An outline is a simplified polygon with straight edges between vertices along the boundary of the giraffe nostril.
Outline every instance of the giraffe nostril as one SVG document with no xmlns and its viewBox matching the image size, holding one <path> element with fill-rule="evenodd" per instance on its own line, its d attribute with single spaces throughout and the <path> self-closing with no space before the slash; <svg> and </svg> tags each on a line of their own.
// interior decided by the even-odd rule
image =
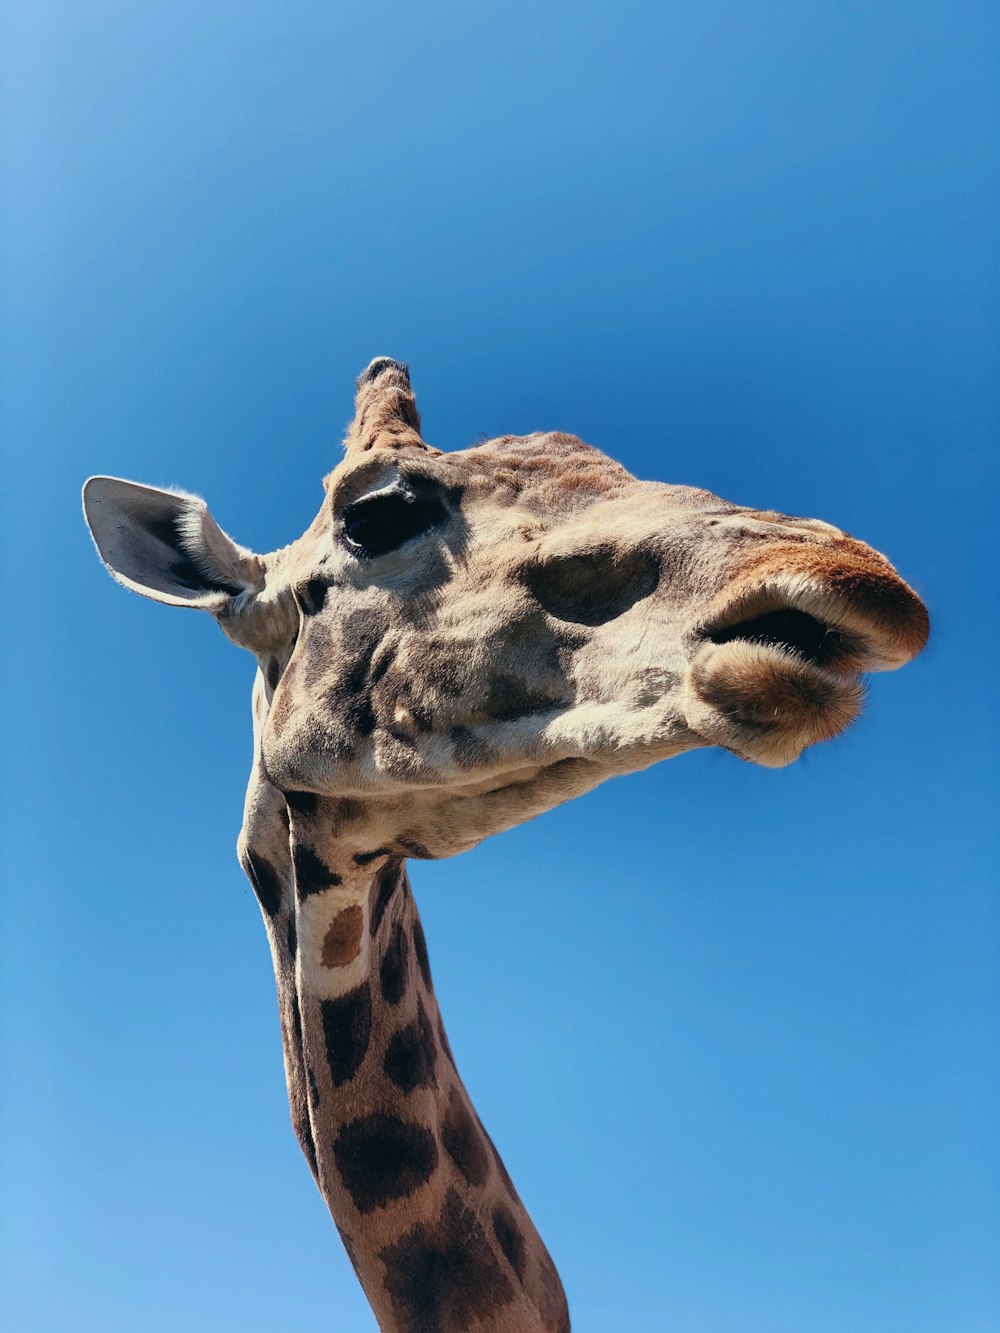
<svg viewBox="0 0 1000 1333">
<path fill-rule="evenodd" d="M 656 590 L 660 577 L 660 564 L 650 552 L 635 549 L 624 551 L 612 546 L 598 546 L 583 553 L 552 557 L 526 567 L 521 576 L 543 610 L 559 620 L 596 627 L 617 618 Z"/>
</svg>

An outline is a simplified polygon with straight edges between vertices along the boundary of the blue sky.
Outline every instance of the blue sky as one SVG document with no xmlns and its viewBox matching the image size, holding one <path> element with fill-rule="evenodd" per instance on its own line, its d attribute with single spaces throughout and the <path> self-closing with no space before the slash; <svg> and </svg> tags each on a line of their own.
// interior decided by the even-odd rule
<svg viewBox="0 0 1000 1333">
<path fill-rule="evenodd" d="M 352 376 L 378 352 L 410 361 L 429 441 L 450 449 L 492 434 L 554 427 L 575 432 L 646 477 L 702 485 L 732 500 L 835 521 L 888 553 L 932 607 L 933 642 L 912 668 L 872 681 L 869 711 L 846 736 L 776 773 L 705 751 L 616 783 L 453 861 L 414 867 L 439 995 L 465 1080 L 561 1270 L 578 1333 L 986 1333 L 1000 1326 L 998 905 L 996 895 L 996 450 L 1000 418 L 997 250 L 998 21 L 988 3 L 434 3 L 35 3 L 4 17 L 3 526 L 9 637 L 3 657 L 5 895 L 2 924 L 2 1305 L 18 1333 L 270 1333 L 302 1323 L 353 1333 L 375 1328 L 288 1127 L 272 983 L 259 914 L 233 854 L 248 763 L 251 663 L 204 619 L 127 596 L 99 568 L 78 514 L 82 478 L 102 471 L 200 491 L 235 538 L 264 551 L 289 542 L 313 517 L 350 408 Z"/>
</svg>

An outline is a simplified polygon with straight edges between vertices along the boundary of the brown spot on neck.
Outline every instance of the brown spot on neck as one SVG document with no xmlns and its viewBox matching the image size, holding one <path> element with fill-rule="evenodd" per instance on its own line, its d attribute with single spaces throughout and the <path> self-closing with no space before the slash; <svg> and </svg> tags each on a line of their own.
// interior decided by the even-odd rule
<svg viewBox="0 0 1000 1333">
<path fill-rule="evenodd" d="M 321 960 L 324 967 L 333 968 L 345 966 L 358 956 L 361 948 L 361 941 L 364 923 L 364 915 L 361 906 L 355 904 L 341 911 L 332 921 L 326 933 L 322 949 Z"/>
</svg>

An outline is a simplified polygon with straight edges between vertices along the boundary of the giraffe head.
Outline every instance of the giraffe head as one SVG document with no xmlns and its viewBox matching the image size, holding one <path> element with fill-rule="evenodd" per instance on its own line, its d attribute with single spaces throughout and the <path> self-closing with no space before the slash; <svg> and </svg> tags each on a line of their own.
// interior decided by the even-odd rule
<svg viewBox="0 0 1000 1333">
<path fill-rule="evenodd" d="M 364 810 L 362 842 L 396 854 L 437 857 L 455 853 L 612 777 L 701 746 L 719 745 L 746 760 L 777 767 L 845 728 L 860 710 L 863 672 L 897 668 L 921 650 L 929 631 L 925 607 L 882 555 L 828 523 L 740 507 L 699 489 L 636 480 L 620 465 L 574 438 L 557 434 L 505 437 L 448 455 L 424 444 L 406 367 L 380 357 L 361 374 L 344 458 L 325 481 L 324 503 L 309 529 L 288 547 L 261 557 L 230 541 L 198 498 L 98 476 L 84 487 L 85 511 L 100 554 L 118 581 L 159 601 L 209 610 L 232 640 L 256 653 L 260 665 L 255 702 L 260 775 L 281 791 L 337 798 L 345 812 Z"/>
</svg>

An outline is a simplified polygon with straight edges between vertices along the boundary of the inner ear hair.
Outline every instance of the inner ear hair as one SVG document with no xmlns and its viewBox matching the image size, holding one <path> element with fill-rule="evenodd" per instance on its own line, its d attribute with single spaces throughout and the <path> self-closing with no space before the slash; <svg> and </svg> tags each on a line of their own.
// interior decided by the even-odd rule
<svg viewBox="0 0 1000 1333">
<path fill-rule="evenodd" d="M 168 491 L 108 477 L 91 478 L 84 487 L 84 513 L 102 560 L 115 578 L 130 589 L 164 603 L 220 611 L 234 598 L 263 587 L 263 567 L 259 556 L 233 542 L 216 523 L 202 498 L 182 492 Z"/>
<path fill-rule="evenodd" d="M 234 596 L 246 591 L 248 587 L 242 565 L 253 554 L 236 545 L 219 526 L 200 497 L 184 495 L 185 504 L 165 521 L 173 527 L 172 545 L 179 555 L 171 569 L 178 581 L 190 576 L 192 589 L 207 586 Z"/>
</svg>

